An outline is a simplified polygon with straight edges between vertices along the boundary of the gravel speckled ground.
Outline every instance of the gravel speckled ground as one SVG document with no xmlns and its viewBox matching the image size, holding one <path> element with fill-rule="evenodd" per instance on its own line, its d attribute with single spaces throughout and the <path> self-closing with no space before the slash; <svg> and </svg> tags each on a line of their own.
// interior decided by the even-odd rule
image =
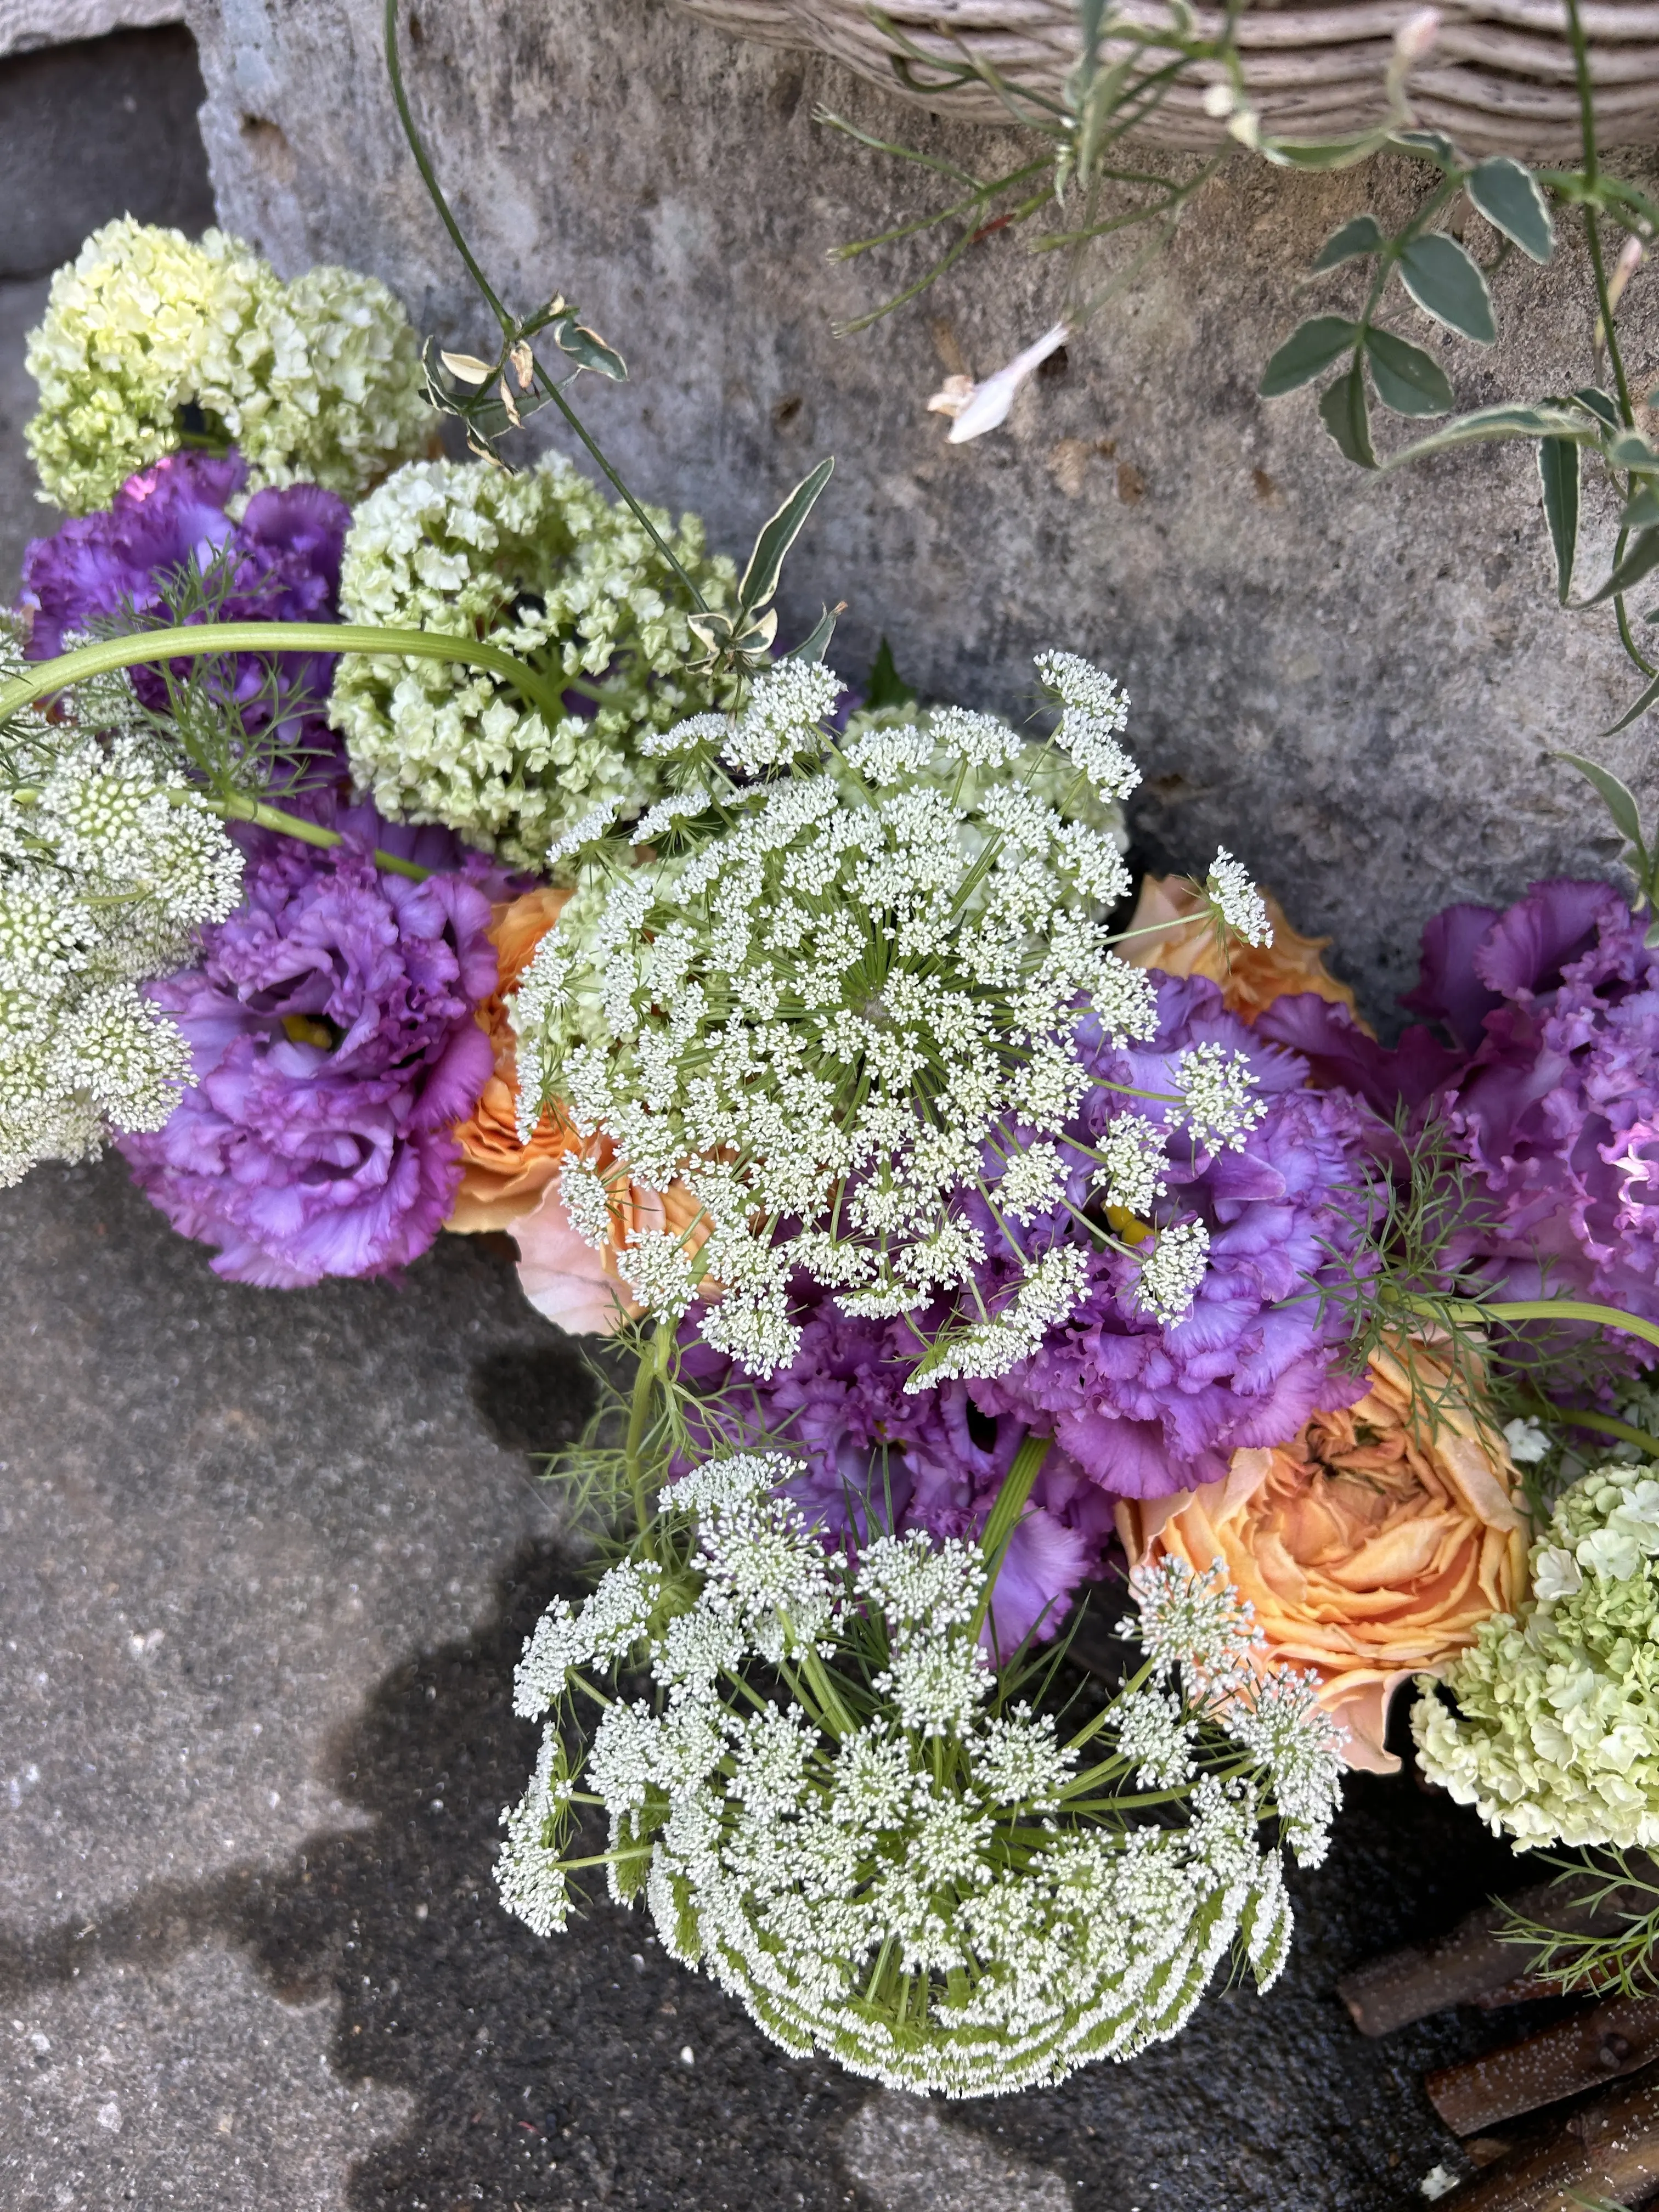
<svg viewBox="0 0 1659 2212">
<path fill-rule="evenodd" d="M 1452 2147 L 1424 2105 L 1417 2075 L 1484 2033 L 1449 2018 L 1369 2046 L 1332 1994 L 1343 1967 L 1418 1929 L 1446 1924 L 1504 1872 L 1478 1827 L 1406 1781 L 1358 1784 L 1328 1867 L 1298 1881 L 1301 1941 L 1279 1990 L 1218 1991 L 1185 2037 L 1125 2068 L 1093 2069 L 1055 2093 L 950 2110 L 924 2106 L 775 2051 L 722 1996 L 664 1960 L 642 1921 L 599 1905 L 566 1939 L 542 1944 L 497 1909 L 489 1877 L 499 1808 L 521 1787 L 535 1733 L 510 1715 L 509 1671 L 535 1612 L 576 1572 L 519 1443 L 569 1431 L 584 1397 L 571 1347 L 524 1306 L 505 1261 L 472 1242 L 445 1238 L 401 1287 L 344 1284 L 283 1296 L 222 1284 L 107 1161 L 90 1169 L 46 1168 L 0 1198 L 0 1370 L 7 1412 L 0 1501 L 0 2057 L 14 2084 L 0 2112 L 0 2200 L 21 2211 L 168 2203 L 194 2212 L 538 2206 L 966 2212 L 1389 2212 Z"/>
</svg>

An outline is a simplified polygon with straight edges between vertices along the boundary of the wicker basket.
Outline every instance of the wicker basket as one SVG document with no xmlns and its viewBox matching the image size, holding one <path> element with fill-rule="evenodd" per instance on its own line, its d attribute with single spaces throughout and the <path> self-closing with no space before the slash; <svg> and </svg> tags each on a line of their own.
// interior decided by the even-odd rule
<svg viewBox="0 0 1659 2212">
<path fill-rule="evenodd" d="M 1444 25 L 1433 54 L 1412 76 L 1413 107 L 1421 124 L 1443 129 L 1473 153 L 1504 151 L 1535 160 L 1572 154 L 1579 143 L 1574 69 L 1561 0 L 1440 0 Z M 1247 80 L 1269 129 L 1299 137 L 1335 136 L 1375 122 L 1382 111 L 1382 84 L 1395 30 L 1419 8 L 1422 0 L 1338 0 L 1322 7 L 1245 3 L 1237 36 Z M 990 62 L 1011 81 L 1054 91 L 1077 54 L 1075 0 L 885 0 L 885 13 L 921 48 L 957 60 L 965 52 Z M 1580 10 L 1591 45 L 1600 136 L 1609 145 L 1659 141 L 1659 6 L 1655 0 L 1584 0 Z M 682 10 L 737 34 L 829 52 L 866 76 L 899 90 L 887 43 L 871 21 L 865 0 L 673 0 Z M 1203 70 L 1176 89 L 1143 136 L 1150 143 L 1182 149 L 1213 146 L 1220 127 L 1202 112 Z M 1006 119 L 1006 112 L 990 88 L 975 82 L 924 100 L 938 112 L 982 120 Z M 1138 0 L 1150 22 L 1163 19 L 1157 0 Z M 1197 10 L 1205 29 L 1220 27 L 1214 10 Z"/>
</svg>

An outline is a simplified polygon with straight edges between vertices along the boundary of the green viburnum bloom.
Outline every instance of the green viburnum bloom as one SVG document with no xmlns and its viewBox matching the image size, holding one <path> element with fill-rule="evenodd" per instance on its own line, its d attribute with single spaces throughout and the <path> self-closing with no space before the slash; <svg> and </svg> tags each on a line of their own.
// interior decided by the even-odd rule
<svg viewBox="0 0 1659 2212">
<path fill-rule="evenodd" d="M 690 595 L 633 514 L 612 504 L 560 456 L 550 455 L 517 476 L 480 462 L 416 464 L 400 471 L 360 507 L 345 544 L 342 609 L 355 622 L 486 637 L 562 680 L 572 710 L 551 727 L 508 686 L 489 673 L 453 664 L 354 655 L 342 659 L 329 705 L 331 721 L 344 736 L 354 770 L 383 812 L 400 820 L 439 823 L 518 865 L 550 870 L 592 832 L 595 811 L 635 813 L 661 791 L 661 769 L 641 743 L 708 702 L 708 693 L 685 668 L 694 653 Z M 710 605 L 729 600 L 736 578 L 729 561 L 706 556 L 701 525 L 688 514 L 670 543 Z M 667 538 L 669 518 L 652 516 Z"/>
<path fill-rule="evenodd" d="M 1431 1778 L 1523 1847 L 1547 1844 L 1655 1848 L 1659 1843 L 1659 1467 L 1609 1463 L 1586 1475 L 1563 1495 L 1531 1555 L 1531 1595 L 1516 1616 L 1499 1614 L 1481 1624 L 1474 1648 L 1453 1661 L 1443 1677 L 1455 1712 L 1425 1689 L 1412 1716 L 1422 1765 Z"/>
<path fill-rule="evenodd" d="M 108 686 L 83 685 L 76 696 L 76 720 L 31 712 L 14 717 L 0 737 L 0 1186 L 15 1182 L 42 1158 L 81 1159 L 96 1155 L 108 1129 L 154 1130 L 166 1124 L 191 1067 L 189 1049 L 179 1028 L 142 994 L 142 981 L 188 965 L 196 956 L 195 929 L 233 912 L 240 895 L 242 854 L 161 744 L 139 726 L 131 691 L 119 678 Z M 21 659 L 10 649 L 0 650 L 0 682 L 21 671 Z"/>
<path fill-rule="evenodd" d="M 428 403 L 415 336 L 401 306 L 383 283 L 339 267 L 321 266 L 288 284 L 246 245 L 212 229 L 196 245 L 179 232 L 122 218 L 101 228 L 53 280 L 43 323 L 29 337 L 26 364 L 40 387 L 40 404 L 25 434 L 47 497 L 75 514 L 104 507 L 127 477 L 186 442 L 186 409 L 198 416 L 188 434 L 234 441 L 249 465 L 251 489 L 309 480 L 351 499 L 427 443 L 436 419 Z"/>
<path fill-rule="evenodd" d="M 1312 1678 L 1261 1661 L 1259 1632 L 1232 1590 L 1173 1561 L 1136 1575 L 1143 1666 L 1104 1711 L 1066 1737 L 989 1665 L 976 1630 L 986 1563 L 976 1547 L 917 1532 L 868 1541 L 854 1570 L 830 1553 L 777 1487 L 801 1471 L 786 1454 L 757 1452 L 712 1461 L 664 1492 L 657 1551 L 613 1568 L 579 1612 L 561 1600 L 540 1621 L 518 1672 L 515 1707 L 523 1717 L 575 1716 L 574 1686 L 592 1667 L 648 1669 L 653 1695 L 609 1702 L 579 1771 L 555 1718 L 524 1800 L 501 1815 L 508 1832 L 496 1874 L 506 1905 L 544 1936 L 568 1924 L 573 1807 L 584 1784 L 608 1815 L 607 1880 L 617 1903 L 643 1895 L 670 1955 L 707 1971 L 776 2043 L 912 2092 L 970 2097 L 1054 2084 L 1091 2058 L 1124 2058 L 1180 2031 L 1229 1952 L 1267 1988 L 1287 1957 L 1291 1924 L 1279 1846 L 1258 1832 L 1273 1822 L 1304 1865 L 1319 1863 L 1340 1793 L 1338 1735 L 1315 1704 Z"/>
<path fill-rule="evenodd" d="M 857 725 L 837 744 L 823 726 L 842 687 L 830 669 L 789 660 L 758 678 L 740 713 L 696 716 L 647 744 L 672 762 L 672 788 L 633 830 L 660 856 L 579 898 L 540 945 L 513 1003 L 524 1129 L 556 1097 L 583 1135 L 605 1134 L 632 1175 L 659 1190 L 678 1176 L 703 1209 L 693 1233 L 640 1229 L 617 1263 L 635 1297 L 665 1322 L 688 1310 L 703 1273 L 723 1288 L 698 1317 L 702 1339 L 763 1376 L 790 1363 L 799 1341 L 787 1291 L 797 1269 L 835 1293 L 843 1311 L 877 1317 L 947 1308 L 907 1387 L 1005 1371 L 1073 1311 L 1082 1291 L 1089 1238 L 1111 1243 L 1068 1194 L 1077 1186 L 1125 1207 L 1155 1185 L 1164 1133 L 1143 1121 L 1135 1144 L 1092 1147 L 1073 1125 L 1085 1094 L 1124 1087 L 1097 1071 L 1109 1048 L 1156 1033 L 1153 985 L 1113 951 L 1108 916 L 1128 887 L 1115 810 L 1139 775 L 1118 743 L 1127 705 L 1113 680 L 1073 655 L 1052 653 L 1037 664 L 1062 712 L 1050 742 L 1030 744 L 1003 720 L 955 708 Z M 1239 1146 L 1261 1109 L 1243 1060 L 1219 1048 L 1191 1062 L 1170 1124 L 1212 1146 Z M 1177 1321 L 1189 1306 L 1206 1266 L 1202 1226 L 1149 1240 L 1139 1257 L 1147 1310 Z M 610 1243 L 611 1190 L 582 1155 L 571 1155 L 560 1187 L 573 1225 L 596 1247 Z M 1071 1208 L 1079 1236 L 1027 1254 L 1017 1230 L 1060 1205 Z"/>
</svg>

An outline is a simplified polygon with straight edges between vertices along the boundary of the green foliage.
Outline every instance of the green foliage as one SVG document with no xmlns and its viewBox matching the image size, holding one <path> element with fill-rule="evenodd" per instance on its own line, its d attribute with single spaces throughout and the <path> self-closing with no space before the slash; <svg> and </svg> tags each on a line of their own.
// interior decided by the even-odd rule
<svg viewBox="0 0 1659 2212">
<path fill-rule="evenodd" d="M 1616 1850 L 1550 1859 L 1558 1869 L 1557 1884 L 1571 1883 L 1571 1901 L 1576 1911 L 1613 1909 L 1620 1926 L 1612 1931 L 1595 1932 L 1559 1927 L 1511 1909 L 1500 1933 L 1502 1940 L 1526 1947 L 1531 1953 L 1527 1974 L 1557 1984 L 1563 1995 L 1592 1991 L 1601 1996 L 1650 1997 L 1659 1991 L 1659 1885 L 1652 1859 Z"/>
</svg>

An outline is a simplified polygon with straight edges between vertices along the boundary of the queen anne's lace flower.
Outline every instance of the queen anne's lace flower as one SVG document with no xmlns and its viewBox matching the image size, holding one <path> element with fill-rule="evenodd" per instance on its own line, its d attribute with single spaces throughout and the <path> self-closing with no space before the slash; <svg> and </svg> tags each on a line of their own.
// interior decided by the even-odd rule
<svg viewBox="0 0 1659 2212">
<path fill-rule="evenodd" d="M 26 434 L 47 497 L 77 514 L 104 506 L 125 479 L 181 446 L 186 408 L 239 447 L 256 486 L 306 480 L 351 498 L 424 444 L 433 428 L 413 332 L 400 305 L 379 280 L 325 265 L 288 284 L 245 245 L 214 229 L 195 245 L 179 233 L 119 218 L 93 234 L 76 260 L 54 277 L 42 325 L 30 337 L 26 364 L 40 387 L 40 406 Z"/>
<path fill-rule="evenodd" d="M 483 463 L 423 462 L 402 470 L 359 507 L 346 547 L 341 599 L 348 620 L 489 638 L 563 686 L 564 715 L 552 726 L 489 672 L 455 664 L 350 655 L 337 673 L 330 709 L 358 774 L 386 814 L 417 822 L 436 822 L 517 863 L 544 869 L 602 833 L 619 811 L 634 814 L 659 795 L 662 781 L 646 740 L 675 724 L 700 697 L 684 673 L 692 647 L 690 599 L 646 532 L 625 507 L 612 505 L 560 456 L 513 476 Z M 711 605 L 724 605 L 732 580 L 730 562 L 705 556 L 701 526 L 688 515 L 670 542 Z"/>
<path fill-rule="evenodd" d="M 0 743 L 0 1185 L 15 1182 L 40 1159 L 93 1157 L 110 1130 L 155 1130 L 167 1121 L 190 1073 L 190 1053 L 180 1030 L 142 995 L 142 981 L 192 959 L 195 928 L 228 915 L 239 898 L 243 857 L 155 740 L 132 726 L 132 701 L 118 681 L 105 692 L 82 695 L 79 721 L 28 714 L 13 718 Z M 10 648 L 0 653 L 0 681 L 21 665 Z"/>
<path fill-rule="evenodd" d="M 1608 1464 L 1583 1477 L 1562 1496 L 1531 1554 L 1532 1594 L 1516 1615 L 1497 1614 L 1480 1626 L 1474 1648 L 1451 1660 L 1443 1680 L 1456 1707 L 1449 1710 L 1425 1682 L 1412 1722 L 1424 1770 L 1460 1802 L 1474 1805 L 1496 1833 L 1507 1832 L 1523 1848 L 1551 1844 L 1652 1849 L 1659 1844 L 1659 1467 Z"/>
<path fill-rule="evenodd" d="M 879 721 L 835 751 L 821 721 L 839 687 L 824 671 L 789 662 L 762 678 L 736 718 L 697 716 L 655 743 L 690 775 L 722 759 L 745 770 L 795 763 L 788 778 L 726 788 L 720 826 L 660 868 L 617 882 L 598 917 L 544 938 L 515 1003 L 522 1103 L 528 1121 L 556 1093 L 584 1134 L 603 1131 L 648 1185 L 683 1177 L 714 1224 L 697 1263 L 723 1290 L 700 1324 L 705 1340 L 762 1376 L 790 1361 L 800 1340 L 787 1300 L 795 1272 L 831 1291 L 848 1315 L 919 1316 L 933 1347 L 911 1383 L 1003 1372 L 1073 1310 L 1085 1276 L 1080 1249 L 1023 1255 L 1019 1226 L 1061 1200 L 1063 1177 L 1052 1143 L 1094 1084 L 1076 1037 L 1149 1040 L 1157 1018 L 1148 979 L 1115 956 L 1103 915 L 1128 883 L 1103 802 L 1128 786 L 1102 750 L 1123 703 L 1108 678 L 1052 655 L 1048 665 L 1066 703 L 1054 746 L 1080 767 L 1056 778 L 1054 757 L 947 715 L 938 722 Z M 1190 1099 L 1177 1078 L 1166 1097 L 1199 1145 L 1237 1144 L 1255 1122 L 1250 1071 L 1217 1047 L 1194 1050 Z M 994 1310 L 980 1297 L 979 1273 L 990 1250 L 1014 1256 Z M 984 1189 L 992 1157 L 1000 1179 L 995 1217 L 967 1218 L 963 1199 Z M 603 1027 L 580 1013 L 597 1001 Z M 969 762 L 943 750 L 966 741 Z"/>
<path fill-rule="evenodd" d="M 1290 1679 L 1238 1694 L 1251 1640 L 1231 1593 L 1164 1571 L 1143 1589 L 1147 1649 L 1181 1686 L 1133 1692 L 1076 1744 L 1059 1741 L 1053 1717 L 1003 1700 L 974 1636 L 975 1551 L 917 1533 L 871 1541 L 858 1568 L 827 1576 L 817 1536 L 776 1493 L 793 1463 L 771 1452 L 706 1462 L 662 1498 L 697 1516 L 683 1594 L 666 1605 L 641 1565 L 615 1568 L 579 1613 L 556 1604 L 533 1638 L 519 1679 L 521 1712 L 565 1706 L 568 1670 L 623 1650 L 650 1668 L 659 1698 L 607 1704 L 588 1754 L 586 1778 L 610 1814 L 608 1874 L 617 1901 L 645 1894 L 662 1942 L 675 1958 L 705 1968 L 787 2051 L 823 2051 L 850 2069 L 907 2090 L 965 2097 L 1053 2084 L 1092 2057 L 1125 2057 L 1181 2030 L 1229 1949 L 1267 1986 L 1284 1964 L 1291 1925 L 1278 1852 L 1257 1836 L 1263 1818 L 1281 1817 L 1304 1859 L 1318 1856 L 1337 1788 L 1330 1734 Z M 508 1811 L 498 1876 L 504 1903 L 541 1933 L 565 1926 L 573 1779 L 556 1718 L 524 1799 Z M 1109 1802 L 1142 1789 L 1152 1770 L 1160 1788 L 1188 1794 L 1153 1824 Z M 802 1694 L 781 1705 L 757 1663 L 793 1669 Z M 692 1648 L 714 1658 L 699 1671 L 684 1663 Z"/>
</svg>

